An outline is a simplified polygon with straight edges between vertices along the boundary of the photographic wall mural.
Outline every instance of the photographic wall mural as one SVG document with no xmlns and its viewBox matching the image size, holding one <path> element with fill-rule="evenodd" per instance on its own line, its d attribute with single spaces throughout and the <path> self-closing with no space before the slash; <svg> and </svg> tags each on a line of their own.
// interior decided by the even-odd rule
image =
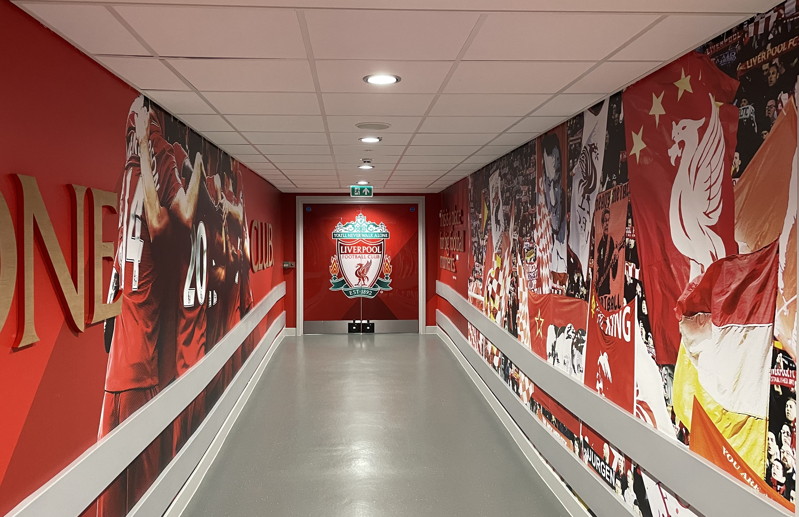
<svg viewBox="0 0 799 517">
<path fill-rule="evenodd" d="M 658 430 L 663 439 L 677 441 L 786 508 L 795 509 L 796 399 L 796 314 L 797 108 L 795 96 L 799 66 L 799 14 L 791 0 L 736 27 L 472 174 L 469 179 L 469 279 L 464 297 L 536 355 Z M 529 407 L 625 501 L 644 515 L 691 515 L 675 496 L 624 455 L 623 444 L 609 444 L 544 392 L 471 324 L 467 333 L 471 344 Z"/>
</svg>

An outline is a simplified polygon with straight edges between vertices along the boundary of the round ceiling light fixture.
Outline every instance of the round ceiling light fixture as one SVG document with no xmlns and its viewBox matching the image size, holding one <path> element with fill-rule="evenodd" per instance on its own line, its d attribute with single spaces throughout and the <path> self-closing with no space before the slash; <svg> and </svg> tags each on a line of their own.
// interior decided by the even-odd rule
<svg viewBox="0 0 799 517">
<path fill-rule="evenodd" d="M 370 131 L 379 131 L 387 129 L 392 126 L 388 123 L 382 122 L 359 122 L 354 125 L 359 129 Z"/>
<path fill-rule="evenodd" d="M 365 158 L 362 159 L 362 164 L 357 167 L 360 169 L 365 170 L 369 170 L 374 168 L 374 167 L 371 163 L 371 159 Z"/>
<path fill-rule="evenodd" d="M 368 181 L 364 180 L 360 180 L 356 182 L 358 183 L 356 184 L 361 185 L 368 185 L 369 183 Z"/>
<path fill-rule="evenodd" d="M 363 137 L 359 138 L 359 142 L 366 143 L 370 144 L 374 143 L 378 143 L 382 141 L 382 137 L 370 136 L 365 136 L 367 137 Z"/>
<path fill-rule="evenodd" d="M 389 85 L 394 84 L 400 82 L 401 78 L 398 76 L 390 74 L 372 74 L 363 77 L 363 80 L 368 83 L 374 85 Z"/>
</svg>

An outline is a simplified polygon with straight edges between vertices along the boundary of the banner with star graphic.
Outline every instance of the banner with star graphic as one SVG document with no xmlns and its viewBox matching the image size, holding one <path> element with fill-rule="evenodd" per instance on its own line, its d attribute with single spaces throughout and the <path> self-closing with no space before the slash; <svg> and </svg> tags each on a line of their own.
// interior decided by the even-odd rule
<svg viewBox="0 0 799 517">
<path fill-rule="evenodd" d="M 532 352 L 582 382 L 584 367 L 584 353 L 587 336 L 586 327 L 588 305 L 586 301 L 561 295 L 544 295 L 528 292 L 528 309 Z"/>
<path fill-rule="evenodd" d="M 738 82 L 721 72 L 706 56 L 692 52 L 630 87 L 623 95 L 628 154 L 628 170 L 633 212 L 637 227 L 639 254 L 652 323 L 657 362 L 661 364 L 674 364 L 680 343 L 679 332 L 673 309 L 676 301 L 690 280 L 698 276 L 713 262 L 737 250 L 734 238 L 734 202 L 730 173 L 736 139 L 738 110 L 728 103 L 734 98 Z M 647 200 L 636 204 L 635 199 Z"/>
</svg>

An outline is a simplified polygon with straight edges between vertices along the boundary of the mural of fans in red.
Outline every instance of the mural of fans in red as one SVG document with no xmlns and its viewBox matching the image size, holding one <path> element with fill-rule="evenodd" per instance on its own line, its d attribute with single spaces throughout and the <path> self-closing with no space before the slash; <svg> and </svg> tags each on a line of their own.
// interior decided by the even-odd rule
<svg viewBox="0 0 799 517">
<path fill-rule="evenodd" d="M 721 446 L 735 453 L 740 470 L 729 474 L 757 478 L 760 494 L 793 508 L 795 482 L 797 239 L 797 107 L 796 102 L 799 14 L 793 0 L 752 19 L 592 107 L 470 176 L 471 274 L 467 298 L 531 352 L 662 433 L 663 439 L 681 441 L 687 448 L 726 469 L 727 460 L 718 454 Z M 531 208 L 523 211 L 526 231 L 517 230 L 512 217 L 519 184 L 534 185 Z M 658 515 L 676 514 L 675 497 L 642 474 L 640 485 L 659 493 Z M 532 166 L 511 171 L 502 165 L 510 158 Z M 508 310 L 510 297 L 525 301 L 526 310 Z M 504 364 L 501 349 L 488 360 Z M 523 254 L 509 252 L 517 242 L 523 244 Z"/>
</svg>

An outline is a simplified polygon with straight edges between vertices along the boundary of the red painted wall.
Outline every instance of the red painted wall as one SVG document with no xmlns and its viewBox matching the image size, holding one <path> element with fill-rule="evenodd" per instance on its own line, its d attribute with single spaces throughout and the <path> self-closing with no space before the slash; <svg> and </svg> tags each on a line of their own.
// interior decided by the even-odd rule
<svg viewBox="0 0 799 517">
<path fill-rule="evenodd" d="M 437 303 L 437 297 L 435 293 L 435 284 L 438 267 L 438 246 L 440 194 L 425 194 L 425 225 L 426 235 L 425 239 L 426 259 L 426 325 L 431 326 L 435 324 L 435 314 Z M 284 253 L 284 260 L 296 262 L 296 202 L 297 196 L 313 196 L 318 194 L 283 194 L 282 201 L 282 227 L 280 231 Z M 296 327 L 296 270 L 285 270 L 285 279 L 287 283 L 287 294 L 285 299 L 287 318 L 287 327 Z"/>
<path fill-rule="evenodd" d="M 9 207 L 20 257 L 22 248 L 21 191 L 17 173 L 35 178 L 70 272 L 74 276 L 79 266 L 72 259 L 75 243 L 74 208 L 69 183 L 118 193 L 126 158 L 125 127 L 128 110 L 138 93 L 11 4 L 3 1 L 0 5 L 0 50 L 3 66 L 0 96 L 5 101 L 0 124 L 0 193 Z M 34 248 L 34 281 L 36 329 L 41 340 L 23 349 L 14 349 L 20 332 L 19 313 L 23 277 L 19 267 L 15 289 L 0 293 L 6 300 L 13 296 L 10 312 L 0 332 L 0 464 L 0 513 L 6 512 L 96 442 L 108 353 L 104 349 L 102 325 L 89 326 L 80 333 L 65 323 L 65 310 L 44 256 L 42 241 L 37 236 Z M 275 227 L 274 252 L 276 265 L 282 263 L 280 192 L 247 169 L 243 175 L 248 219 L 269 222 Z M 280 266 L 251 274 L 252 290 L 256 302 L 284 278 Z M 117 216 L 107 210 L 104 216 L 104 240 L 116 242 Z M 86 262 L 91 259 L 90 209 L 88 201 L 85 216 Z M 90 281 L 92 269 L 86 266 L 86 299 L 92 295 Z M 111 261 L 105 262 L 103 294 L 107 289 Z"/>
</svg>

